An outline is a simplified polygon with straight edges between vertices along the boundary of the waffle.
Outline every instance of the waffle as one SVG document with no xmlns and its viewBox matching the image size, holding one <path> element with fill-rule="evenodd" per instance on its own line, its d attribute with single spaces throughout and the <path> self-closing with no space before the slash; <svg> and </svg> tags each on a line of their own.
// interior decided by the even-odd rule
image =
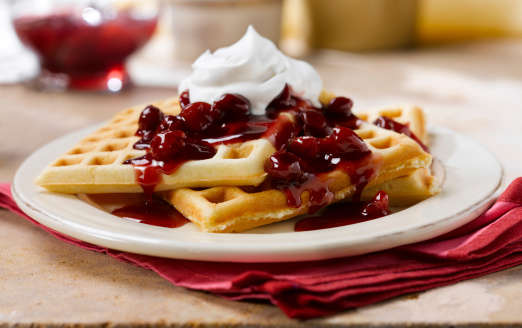
<svg viewBox="0 0 522 328">
<path fill-rule="evenodd" d="M 377 191 L 383 190 L 388 194 L 390 202 L 390 206 L 409 206 L 432 196 L 440 191 L 440 181 L 432 175 L 429 169 L 420 169 L 409 175 L 397 178 L 372 188 L 366 188 L 361 196 L 361 200 L 370 200 Z M 379 117 L 384 116 L 402 124 L 407 125 L 411 132 L 425 145 L 429 145 L 429 140 L 427 132 L 425 113 L 421 108 L 411 105 L 371 109 L 355 114 L 359 117 L 369 122 L 373 122 Z"/>
<path fill-rule="evenodd" d="M 373 122 L 381 116 L 387 117 L 397 122 L 408 126 L 410 130 L 424 145 L 428 145 L 429 142 L 427 132 L 425 114 L 421 108 L 411 105 L 371 109 L 355 113 L 360 118 L 369 122 Z"/>
<path fill-rule="evenodd" d="M 400 177 L 394 179 L 369 188 L 365 188 L 361 196 L 361 200 L 371 200 L 379 190 L 385 191 L 389 197 L 389 206 L 396 207 L 403 207 L 410 206 L 428 198 L 440 192 L 440 181 L 436 177 L 432 175 L 429 169 L 421 168 L 408 175 Z"/>
<path fill-rule="evenodd" d="M 263 164 L 275 150 L 271 143 L 264 138 L 239 144 L 218 146 L 216 155 L 210 159 L 186 162 L 172 175 L 163 175 L 155 190 L 161 192 L 162 196 L 183 214 L 208 232 L 238 232 L 258 226 L 290 218 L 307 212 L 310 205 L 308 190 L 302 194 L 302 205 L 297 208 L 288 207 L 285 195 L 281 192 L 270 188 Z M 136 173 L 133 165 L 123 164 L 126 160 L 144 155 L 146 151 L 133 149 L 134 143 L 140 139 L 135 134 L 139 117 L 143 106 L 136 106 L 117 114 L 112 120 L 80 142 L 46 168 L 34 182 L 52 191 L 64 193 L 135 193 L 143 191 L 136 181 Z M 365 141 L 372 153 L 372 160 L 380 168 L 362 195 L 363 199 L 373 196 L 375 191 L 382 189 L 390 194 L 392 203 L 405 204 L 423 199 L 437 192 L 437 185 L 428 170 L 432 157 L 422 150 L 416 142 L 405 136 L 364 122 L 355 132 Z M 414 134 L 425 135 L 423 111 L 415 107 L 400 107 L 392 109 L 374 110 L 359 115 L 368 121 L 383 115 L 409 125 Z M 334 195 L 332 202 L 348 199 L 356 190 L 347 173 L 337 170 L 327 174 L 326 179 L 333 181 L 328 188 Z M 177 97 L 153 104 L 167 114 L 176 115 L 181 111 Z"/>
<path fill-rule="evenodd" d="M 308 191 L 304 191 L 301 195 L 302 204 L 298 208 L 288 207 L 285 194 L 277 189 L 270 189 L 268 181 L 256 188 L 246 188 L 222 186 L 199 190 L 184 188 L 163 192 L 161 196 L 185 216 L 206 232 L 239 232 L 259 226 L 288 219 L 308 212 L 310 205 L 310 195 Z M 371 188 L 400 177 L 408 176 L 421 168 L 428 168 L 433 158 L 428 154 L 414 141 L 404 135 L 380 128 L 368 123 L 363 123 L 360 128 L 355 131 L 366 143 L 372 152 L 372 159 L 380 168 L 375 176 L 366 187 Z M 348 175 L 341 170 L 335 170 L 326 174 L 326 179 L 333 182 L 329 185 L 329 189 L 334 195 L 333 202 L 348 198 L 355 193 L 356 187 L 352 184 Z"/>
<path fill-rule="evenodd" d="M 43 170 L 41 174 L 35 179 L 35 183 L 51 191 L 70 194 L 85 193 L 120 193 L 143 192 L 136 180 L 136 175 L 132 165 L 122 163 L 128 159 L 139 157 L 145 154 L 145 150 L 135 150 L 132 145 L 140 139 L 135 134 L 140 113 L 145 106 L 137 106 L 118 113 L 111 121 L 81 141 Z M 196 188 L 229 185 L 257 185 L 264 181 L 266 174 L 263 167 L 263 163 L 275 150 L 271 143 L 265 139 L 258 139 L 241 144 L 221 145 L 217 147 L 217 153 L 210 159 L 186 162 L 177 169 L 175 173 L 168 175 L 162 174 L 161 182 L 155 187 L 157 191 L 186 187 Z M 153 104 L 167 114 L 177 115 L 180 110 L 178 98 L 173 98 Z"/>
</svg>

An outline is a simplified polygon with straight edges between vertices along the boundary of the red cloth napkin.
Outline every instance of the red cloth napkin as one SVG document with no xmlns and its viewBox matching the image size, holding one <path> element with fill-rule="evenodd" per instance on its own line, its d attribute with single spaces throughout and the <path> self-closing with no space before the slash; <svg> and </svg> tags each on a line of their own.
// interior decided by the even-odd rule
<svg viewBox="0 0 522 328">
<path fill-rule="evenodd" d="M 176 285 L 198 290 L 204 290 L 234 300 L 267 300 L 279 307 L 290 317 L 305 319 L 333 314 L 348 308 L 359 307 L 400 295 L 450 284 L 522 264 L 522 178 L 517 178 L 507 189 L 493 206 L 474 221 L 452 232 L 429 241 L 370 254 L 322 261 L 291 263 L 219 263 L 159 258 L 117 251 L 93 245 L 68 237 L 42 226 L 25 215 L 12 200 L 9 184 L 0 184 L 0 206 L 14 212 L 38 225 L 60 239 L 87 249 L 105 253 L 117 259 L 152 270 Z"/>
</svg>

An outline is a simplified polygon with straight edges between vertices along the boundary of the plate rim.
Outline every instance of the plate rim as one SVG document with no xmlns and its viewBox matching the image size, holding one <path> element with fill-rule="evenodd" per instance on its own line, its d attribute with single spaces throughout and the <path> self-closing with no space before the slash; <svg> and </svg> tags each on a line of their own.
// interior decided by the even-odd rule
<svg viewBox="0 0 522 328">
<path fill-rule="evenodd" d="M 390 231 L 384 236 L 393 247 L 375 245 L 359 251 L 351 251 L 343 248 L 364 244 L 364 240 L 370 237 L 361 235 L 358 239 L 353 237 L 350 242 L 345 241 L 339 244 L 338 236 L 345 227 L 321 230 L 338 231 L 332 234 L 337 238 L 320 241 L 315 240 L 313 244 L 303 248 L 302 244 L 292 244 L 295 240 L 293 236 L 286 241 L 281 239 L 291 233 L 280 232 L 276 238 L 277 243 L 273 242 L 263 245 L 263 249 L 250 247 L 232 249 L 241 244 L 246 235 L 248 239 L 260 239 L 259 235 L 247 233 L 243 234 L 210 234 L 198 231 L 198 236 L 202 234 L 208 235 L 191 242 L 184 242 L 169 241 L 165 249 L 150 240 L 143 244 L 152 249 L 140 249 L 136 247 L 126 247 L 125 241 L 109 241 L 114 237 L 114 232 L 107 231 L 95 236 L 89 235 L 89 229 L 79 231 L 66 225 L 65 230 L 63 224 L 67 222 L 67 218 L 57 217 L 56 213 L 27 196 L 28 193 L 44 193 L 78 198 L 74 195 L 63 195 L 49 192 L 40 187 L 33 185 L 33 191 L 20 190 L 24 184 L 20 182 L 31 164 L 41 153 L 57 144 L 68 143 L 74 144 L 76 139 L 80 139 L 103 124 L 101 123 L 68 134 L 52 141 L 41 147 L 31 154 L 22 164 L 17 171 L 12 186 L 12 194 L 19 207 L 28 215 L 45 226 L 66 235 L 100 246 L 123 251 L 155 256 L 192 260 L 227 262 L 279 262 L 319 260 L 347 256 L 352 256 L 399 246 L 428 239 L 449 231 L 472 220 L 495 200 L 504 184 L 505 174 L 502 163 L 487 149 L 473 140 L 444 127 L 432 125 L 428 127 L 429 131 L 437 133 L 445 132 L 472 143 L 490 156 L 499 169 L 499 178 L 496 185 L 486 194 L 464 210 L 445 217 L 434 224 L 443 225 L 431 234 L 425 234 L 423 238 L 410 238 L 407 243 L 402 243 L 396 239 L 406 232 L 399 227 Z M 430 224 L 419 224 L 406 231 L 410 234 L 427 229 Z M 292 232 L 291 235 L 300 234 L 304 238 L 310 235 L 317 235 L 317 230 L 307 232 Z M 235 243 L 226 243 L 222 240 L 231 236 L 239 241 Z M 436 195 L 420 203 L 428 201 L 434 202 L 440 195 Z M 55 151 L 59 155 L 67 150 L 65 146 Z M 147 231 L 155 231 L 158 227 L 148 226 Z M 130 242 L 143 243 L 143 239 L 137 241 L 130 237 Z M 382 234 L 377 234 L 371 238 L 383 238 Z M 100 215 L 109 214 L 98 209 Z M 401 214 L 396 213 L 385 218 L 389 218 Z M 278 249 L 282 246 L 286 246 L 284 250 Z M 144 226 L 143 224 L 132 222 L 134 224 Z M 48 164 L 43 162 L 42 167 Z M 220 246 L 215 249 L 211 246 Z M 74 222 L 68 222 L 74 226 Z"/>
</svg>

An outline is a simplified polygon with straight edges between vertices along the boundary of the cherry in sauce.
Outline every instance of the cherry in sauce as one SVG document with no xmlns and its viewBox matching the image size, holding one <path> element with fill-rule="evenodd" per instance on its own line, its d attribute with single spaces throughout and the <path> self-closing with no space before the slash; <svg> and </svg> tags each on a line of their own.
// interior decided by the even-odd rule
<svg viewBox="0 0 522 328">
<path fill-rule="evenodd" d="M 299 97 L 293 93 L 292 87 L 287 84 L 285 86 L 278 96 L 275 97 L 268 105 L 265 110 L 268 117 L 275 117 L 282 112 L 288 112 L 294 115 L 298 115 L 302 110 L 309 108 L 314 108 L 310 100 L 300 97 Z"/>
<path fill-rule="evenodd" d="M 163 113 L 160 109 L 152 105 L 149 105 L 143 109 L 138 122 L 138 129 L 136 135 L 142 138 L 132 147 L 135 149 L 145 149 L 149 148 L 151 141 L 155 134 L 157 128 L 163 120 L 165 115 Z"/>
<path fill-rule="evenodd" d="M 362 121 L 362 120 L 352 113 L 353 102 L 351 99 L 343 97 L 336 97 L 331 100 L 328 105 L 324 107 L 324 112 L 329 124 L 333 127 L 346 127 L 352 129 L 357 129 Z"/>
<path fill-rule="evenodd" d="M 313 215 L 306 216 L 298 221 L 294 228 L 296 232 L 308 231 L 331 228 L 359 223 L 379 218 L 387 215 L 391 213 L 388 207 L 388 195 L 383 191 L 379 191 L 369 202 L 338 203 L 332 204 Z"/>
<path fill-rule="evenodd" d="M 373 124 L 382 128 L 394 131 L 395 132 L 403 134 L 409 137 L 415 141 L 420 145 L 423 150 L 429 153 L 429 149 L 419 140 L 417 136 L 414 135 L 407 125 L 404 125 L 384 116 L 381 116 L 374 121 Z"/>
<path fill-rule="evenodd" d="M 188 138 L 205 142 L 211 145 L 227 144 L 247 141 L 262 138 L 270 138 L 276 148 L 283 148 L 287 146 L 291 139 L 298 135 L 301 128 L 285 115 L 270 117 L 263 115 L 251 115 L 250 110 L 250 102 L 245 98 L 236 94 L 226 94 L 211 105 L 203 102 L 190 103 L 188 92 L 184 91 L 179 98 L 182 110 L 179 115 L 163 115 L 161 122 L 157 121 L 158 114 L 150 112 L 151 120 L 155 124 L 144 124 L 145 128 L 140 128 L 136 135 L 143 137 L 135 146 L 138 150 L 147 148 L 153 138 L 147 137 L 167 131 L 174 131 L 179 130 L 184 132 Z M 139 120 L 149 121 L 144 112 L 150 113 L 147 106 Z"/>
<path fill-rule="evenodd" d="M 342 97 L 338 97 L 331 100 L 329 104 L 321 108 L 314 107 L 310 101 L 299 97 L 293 94 L 290 86 L 286 85 L 281 94 L 272 101 L 267 108 L 267 115 L 275 115 L 283 111 L 290 111 L 296 116 L 303 127 L 303 135 L 307 136 L 322 137 L 329 136 L 332 132 L 332 128 L 340 126 L 352 129 L 358 128 L 361 120 L 353 114 L 351 110 L 353 103 L 350 99 Z"/>
<path fill-rule="evenodd" d="M 178 119 L 170 118 L 174 122 L 161 128 L 184 130 L 190 136 L 206 141 L 214 145 L 244 142 L 261 138 L 266 138 L 270 140 L 276 149 L 283 149 L 299 132 L 301 128 L 284 115 L 252 115 L 249 100 L 237 94 L 226 94 L 211 105 L 204 103 L 190 103 L 187 90 L 179 97 L 182 109 Z M 192 109 L 197 104 L 197 109 Z"/>
<path fill-rule="evenodd" d="M 214 147 L 208 143 L 197 139 L 187 137 L 185 133 L 178 130 L 161 132 L 156 134 L 151 138 L 147 153 L 140 157 L 127 160 L 123 164 L 132 164 L 135 169 L 137 180 L 150 200 L 156 185 L 161 182 L 161 173 L 168 175 L 174 173 L 179 166 L 190 160 L 199 160 L 211 158 L 215 155 L 216 151 Z M 138 144 L 140 148 L 144 144 L 143 137 Z"/>
<path fill-rule="evenodd" d="M 308 190 L 310 202 L 309 213 L 314 213 L 333 200 L 335 195 L 329 190 L 330 183 L 327 173 L 337 169 L 341 170 L 348 174 L 351 182 L 356 188 L 353 198 L 357 202 L 364 188 L 376 172 L 376 167 L 372 160 L 371 152 L 361 138 L 352 129 L 359 127 L 361 120 L 351 112 L 353 104 L 350 99 L 342 97 L 335 98 L 327 105 L 321 108 L 315 108 L 309 101 L 294 95 L 289 85 L 267 106 L 267 115 L 255 116 L 251 114 L 248 100 L 237 94 L 227 94 L 212 104 L 201 102 L 191 103 L 188 91 L 183 92 L 180 96 L 181 113 L 177 115 L 165 115 L 157 108 L 149 105 L 142 113 L 136 135 L 141 136 L 141 140 L 135 144 L 134 148 L 147 150 L 146 155 L 126 162 L 135 166 L 138 180 L 147 194 L 151 195 L 156 185 L 161 182 L 160 173 L 171 174 L 182 164 L 190 160 L 206 159 L 215 155 L 215 145 L 247 141 L 260 138 L 268 138 L 277 150 L 265 164 L 265 170 L 270 177 L 272 188 L 280 190 L 286 195 L 288 206 L 301 207 L 301 194 Z M 365 210 L 372 211 L 371 205 Z"/>
<path fill-rule="evenodd" d="M 309 213 L 313 213 L 333 200 L 334 195 L 329 189 L 330 182 L 325 173 L 338 169 L 342 170 L 348 174 L 352 182 L 356 187 L 355 196 L 356 200 L 375 172 L 370 160 L 371 153 L 364 141 L 351 129 L 343 127 L 336 127 L 332 129 L 332 133 L 324 138 L 318 138 L 310 136 L 298 137 L 290 143 L 288 149 L 274 153 L 265 164 L 265 170 L 270 176 L 272 180 L 272 188 L 280 190 L 286 195 L 288 206 L 295 207 L 301 206 L 301 193 L 306 190 L 310 193 L 310 204 Z"/>
<path fill-rule="evenodd" d="M 238 143 L 261 138 L 267 138 L 277 150 L 285 148 L 291 140 L 299 134 L 301 128 L 288 115 L 278 115 L 273 117 L 252 115 L 250 103 L 246 98 L 236 94 L 226 94 L 212 104 L 201 102 L 190 103 L 188 92 L 183 92 L 180 97 L 180 104 L 182 109 L 179 115 L 166 115 L 157 107 L 150 105 L 143 110 L 140 116 L 136 135 L 141 137 L 139 141 L 135 143 L 134 148 L 148 151 L 145 155 L 125 161 L 124 163 L 133 165 L 135 169 L 137 180 L 150 199 L 156 185 L 161 182 L 161 174 L 172 174 L 184 163 L 191 160 L 201 160 L 211 158 L 216 154 L 216 146 L 220 144 Z"/>
</svg>

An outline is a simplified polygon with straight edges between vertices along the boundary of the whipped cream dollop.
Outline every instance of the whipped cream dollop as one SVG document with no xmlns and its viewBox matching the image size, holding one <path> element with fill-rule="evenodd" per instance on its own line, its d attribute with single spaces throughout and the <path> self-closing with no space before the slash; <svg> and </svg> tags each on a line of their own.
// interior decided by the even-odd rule
<svg viewBox="0 0 522 328">
<path fill-rule="evenodd" d="M 192 64 L 193 73 L 180 82 L 179 93 L 189 90 L 190 102 L 206 102 L 211 104 L 225 94 L 229 93 L 242 95 L 250 101 L 253 115 L 263 115 L 267 106 L 284 88 L 287 83 L 293 88 L 294 93 L 310 100 L 316 106 L 320 107 L 319 96 L 322 90 L 322 81 L 316 70 L 306 62 L 288 57 L 278 50 L 274 43 L 258 34 L 253 27 L 249 26 L 245 35 L 236 43 L 228 47 L 221 48 L 212 53 L 208 50 L 204 53 Z"/>
</svg>

